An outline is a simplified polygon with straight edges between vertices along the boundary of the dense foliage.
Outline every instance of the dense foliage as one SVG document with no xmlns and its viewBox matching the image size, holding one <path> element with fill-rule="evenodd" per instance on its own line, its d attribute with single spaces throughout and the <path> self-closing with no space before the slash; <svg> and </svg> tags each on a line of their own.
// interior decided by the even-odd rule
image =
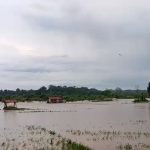
<svg viewBox="0 0 150 150">
<path fill-rule="evenodd" d="M 150 97 L 150 81 L 147 88 L 147 91 Z"/>
<path fill-rule="evenodd" d="M 136 98 L 139 94 L 144 93 L 147 97 L 147 91 L 145 90 L 123 90 L 120 88 L 116 88 L 115 90 L 109 89 L 102 91 L 92 88 L 90 89 L 86 87 L 74 87 L 60 86 L 56 86 L 50 85 L 48 88 L 43 86 L 37 90 L 26 90 L 16 89 L 15 91 L 9 90 L 0 90 L 0 100 L 9 99 L 15 99 L 19 101 L 45 101 L 47 100 L 49 96 L 63 96 L 66 101 L 88 100 L 97 100 L 95 101 L 109 100 L 111 100 L 107 98 Z"/>
</svg>

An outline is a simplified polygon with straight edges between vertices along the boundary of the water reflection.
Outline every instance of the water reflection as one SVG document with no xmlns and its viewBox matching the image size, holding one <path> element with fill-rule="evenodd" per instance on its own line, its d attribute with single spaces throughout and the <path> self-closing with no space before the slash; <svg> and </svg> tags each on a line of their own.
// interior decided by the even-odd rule
<svg viewBox="0 0 150 150">
<path fill-rule="evenodd" d="M 148 105 L 148 109 L 149 119 L 150 122 L 150 102 Z"/>
<path fill-rule="evenodd" d="M 16 113 L 18 112 L 14 111 L 9 111 L 11 110 L 7 111 L 9 110 L 5 110 L 3 111 L 4 119 L 4 127 L 7 128 L 14 128 L 17 126 L 17 122 Z"/>
</svg>

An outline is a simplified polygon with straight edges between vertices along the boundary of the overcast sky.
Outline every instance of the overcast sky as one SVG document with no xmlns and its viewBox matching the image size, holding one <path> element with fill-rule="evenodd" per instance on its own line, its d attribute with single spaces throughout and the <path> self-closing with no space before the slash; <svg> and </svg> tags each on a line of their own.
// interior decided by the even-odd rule
<svg viewBox="0 0 150 150">
<path fill-rule="evenodd" d="M 36 89 L 44 85 L 46 86 L 50 84 L 57 85 L 80 86 L 84 86 L 102 89 L 120 87 L 124 89 L 134 89 L 138 85 L 142 89 L 146 89 L 147 85 L 150 80 L 150 11 L 150 0 L 41 0 L 0 0 L 0 89 L 14 89 L 18 88 L 25 89 Z"/>
</svg>

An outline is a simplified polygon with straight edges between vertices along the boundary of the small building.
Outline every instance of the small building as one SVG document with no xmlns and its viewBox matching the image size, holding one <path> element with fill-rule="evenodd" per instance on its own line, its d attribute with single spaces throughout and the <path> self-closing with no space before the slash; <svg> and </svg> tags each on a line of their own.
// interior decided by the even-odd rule
<svg viewBox="0 0 150 150">
<path fill-rule="evenodd" d="M 49 98 L 47 102 L 48 103 L 64 103 L 64 100 L 62 96 L 53 96 L 49 97 Z"/>
<path fill-rule="evenodd" d="M 4 103 L 4 109 L 7 108 L 12 107 L 16 107 L 16 105 L 17 101 L 12 99 L 13 100 L 5 100 L 1 101 Z"/>
</svg>

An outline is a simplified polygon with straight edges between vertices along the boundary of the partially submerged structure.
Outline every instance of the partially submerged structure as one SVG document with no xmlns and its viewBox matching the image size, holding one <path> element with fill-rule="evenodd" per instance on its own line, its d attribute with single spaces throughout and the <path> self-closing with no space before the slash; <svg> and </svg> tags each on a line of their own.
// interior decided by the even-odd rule
<svg viewBox="0 0 150 150">
<path fill-rule="evenodd" d="M 62 96 L 53 96 L 49 97 L 49 98 L 47 102 L 48 103 L 64 103 L 65 102 Z"/>
<path fill-rule="evenodd" d="M 17 108 L 16 105 L 17 101 L 12 99 L 13 100 L 5 100 L 1 101 L 4 103 L 4 109 L 13 109 Z"/>
</svg>

